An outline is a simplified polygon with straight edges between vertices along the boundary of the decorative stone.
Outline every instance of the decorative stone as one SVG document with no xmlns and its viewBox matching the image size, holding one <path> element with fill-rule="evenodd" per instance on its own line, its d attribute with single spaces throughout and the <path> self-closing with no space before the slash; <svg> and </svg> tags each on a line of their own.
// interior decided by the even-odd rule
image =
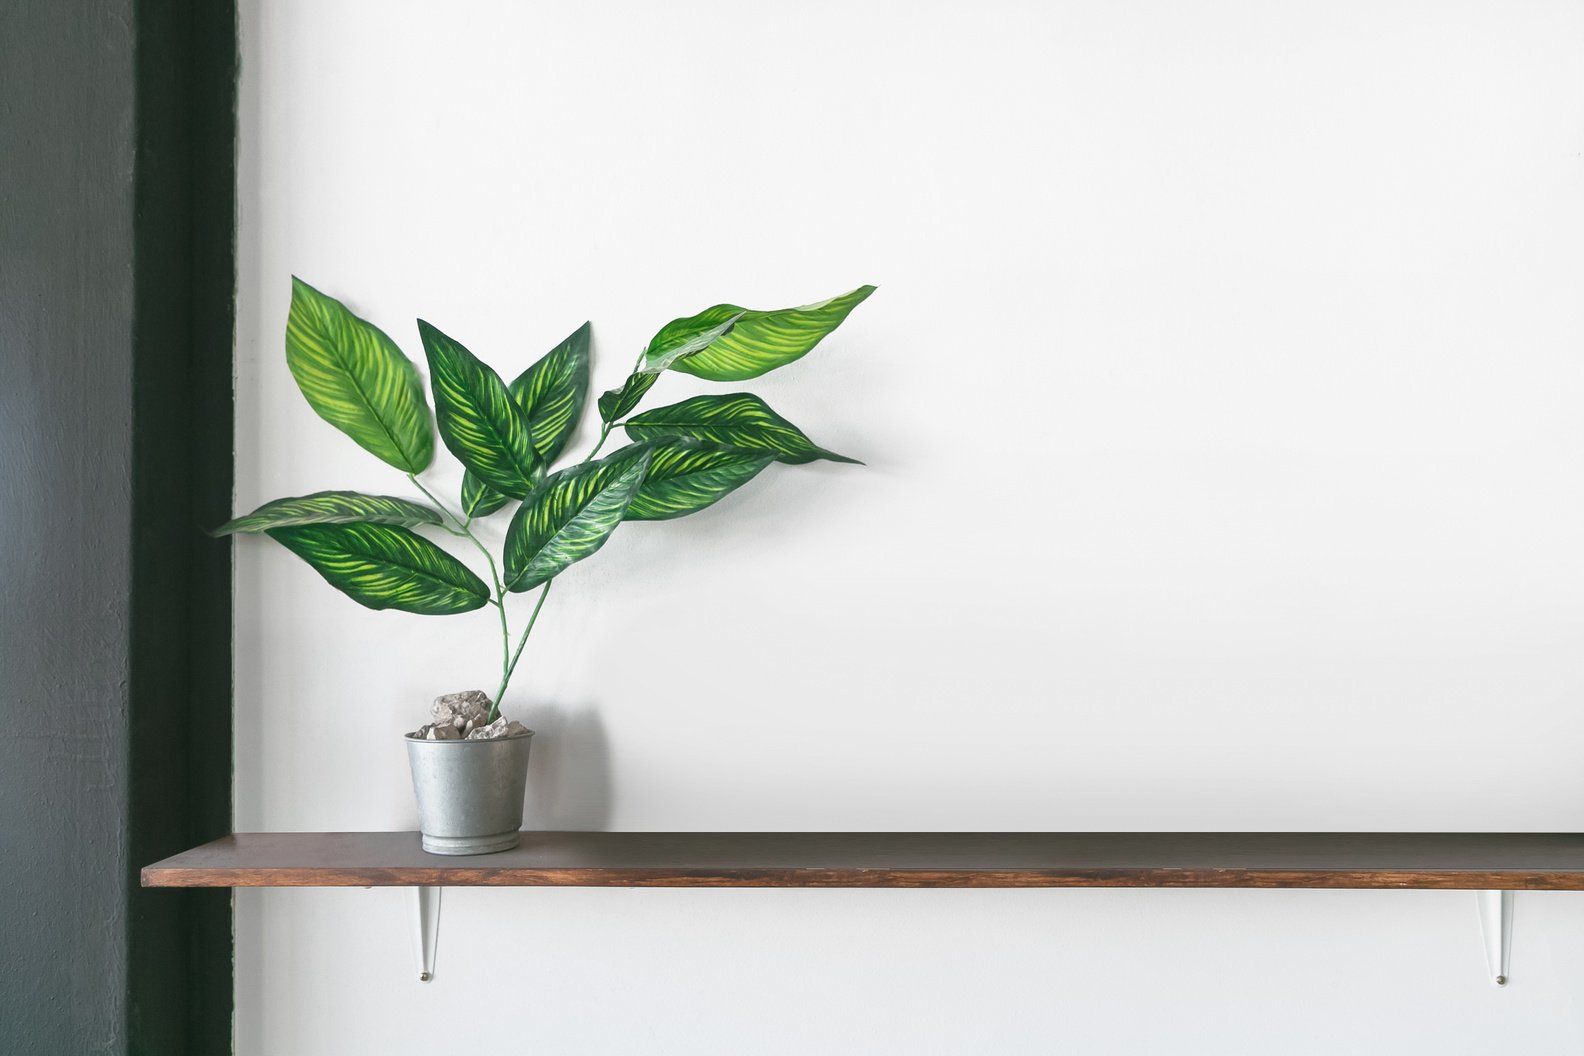
<svg viewBox="0 0 1584 1056">
<path fill-rule="evenodd" d="M 471 690 L 439 696 L 433 703 L 431 712 L 436 722 L 449 722 L 460 731 L 464 731 L 470 721 L 476 728 L 486 722 L 492 702 L 483 691 Z"/>
<path fill-rule="evenodd" d="M 427 739 L 432 740 L 459 740 L 463 737 L 454 726 L 444 723 L 437 723 L 430 727 Z"/>
<path fill-rule="evenodd" d="M 476 740 L 497 739 L 508 736 L 509 723 L 503 716 L 486 725 L 479 726 L 467 735 L 467 740 Z"/>
</svg>

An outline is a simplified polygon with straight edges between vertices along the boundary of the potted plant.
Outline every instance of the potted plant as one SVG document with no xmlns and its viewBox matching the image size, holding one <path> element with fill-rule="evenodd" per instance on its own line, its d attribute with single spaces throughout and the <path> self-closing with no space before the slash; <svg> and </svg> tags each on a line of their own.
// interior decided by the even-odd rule
<svg viewBox="0 0 1584 1056">
<path fill-rule="evenodd" d="M 443 854 L 476 854 L 509 849 L 519 841 L 531 730 L 501 714 L 501 704 L 528 639 L 557 575 L 598 551 L 622 522 L 671 519 L 707 508 L 776 462 L 856 461 L 825 450 L 751 392 L 710 393 L 635 414 L 659 375 L 670 369 L 719 383 L 752 379 L 805 355 L 875 289 L 868 285 L 823 302 L 779 311 L 754 311 L 723 303 L 666 324 L 649 341 L 624 384 L 597 399 L 598 440 L 581 460 L 562 457 L 584 411 L 589 384 L 590 325 L 586 323 L 509 383 L 457 341 L 422 319 L 416 323 L 429 368 L 433 414 L 415 366 L 383 331 L 295 277 L 285 339 L 287 365 L 309 403 L 321 417 L 405 476 L 424 499 L 332 491 L 275 500 L 217 529 L 214 534 L 265 533 L 310 564 L 326 581 L 365 607 L 448 616 L 494 606 L 502 641 L 501 673 L 493 697 L 477 690 L 442 695 L 432 705 L 429 723 L 405 736 L 425 850 Z M 445 446 L 466 469 L 454 510 L 419 479 L 433 462 L 435 426 Z M 473 530 L 474 523 L 514 505 L 499 561 Z M 441 531 L 470 544 L 487 564 L 487 581 L 423 533 Z M 508 596 L 539 591 L 514 645 Z M 598 456 L 618 428 L 630 442 L 602 458 Z"/>
</svg>

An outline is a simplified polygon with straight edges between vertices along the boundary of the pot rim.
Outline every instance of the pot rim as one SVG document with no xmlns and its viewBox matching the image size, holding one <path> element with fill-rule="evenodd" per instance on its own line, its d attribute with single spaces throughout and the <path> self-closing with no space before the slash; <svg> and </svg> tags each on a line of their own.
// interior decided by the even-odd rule
<svg viewBox="0 0 1584 1056">
<path fill-rule="evenodd" d="M 489 744 L 533 737 L 535 731 L 530 729 L 520 733 L 514 734 L 504 737 L 471 740 L 464 738 L 452 740 L 433 740 L 426 738 L 417 737 L 410 733 L 402 734 L 404 740 L 423 744 L 446 745 L 474 745 Z"/>
</svg>

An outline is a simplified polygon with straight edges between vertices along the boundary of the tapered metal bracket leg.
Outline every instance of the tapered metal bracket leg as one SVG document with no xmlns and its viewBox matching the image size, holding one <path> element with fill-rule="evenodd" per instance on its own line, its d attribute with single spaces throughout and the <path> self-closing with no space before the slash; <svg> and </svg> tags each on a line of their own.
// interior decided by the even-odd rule
<svg viewBox="0 0 1584 1056">
<path fill-rule="evenodd" d="M 1488 970 L 1497 986 L 1506 986 L 1510 975 L 1512 928 L 1515 891 L 1477 891 L 1481 925 Z"/>
<path fill-rule="evenodd" d="M 412 912 L 414 947 L 419 981 L 428 982 L 433 978 L 437 943 L 442 889 L 438 887 L 415 887 L 410 889 L 412 893 Z"/>
</svg>

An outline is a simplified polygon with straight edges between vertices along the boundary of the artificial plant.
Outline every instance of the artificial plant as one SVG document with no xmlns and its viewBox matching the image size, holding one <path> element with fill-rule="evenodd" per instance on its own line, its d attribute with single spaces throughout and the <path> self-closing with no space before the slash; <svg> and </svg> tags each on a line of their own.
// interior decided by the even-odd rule
<svg viewBox="0 0 1584 1056">
<path fill-rule="evenodd" d="M 777 311 L 754 311 L 723 303 L 664 325 L 647 344 L 626 381 L 598 399 L 599 438 L 583 459 L 554 470 L 583 413 L 589 386 L 590 324 L 586 323 L 509 383 L 457 341 L 421 319 L 417 324 L 429 369 L 434 408 L 432 414 L 418 370 L 386 333 L 295 276 L 285 339 L 287 365 L 308 402 L 321 417 L 398 471 L 429 501 L 335 490 L 275 500 L 218 528 L 214 534 L 266 533 L 312 566 L 327 582 L 367 608 L 449 616 L 495 605 L 502 635 L 502 672 L 488 720 L 497 719 L 501 701 L 556 575 L 599 550 L 622 522 L 682 517 L 712 505 L 775 462 L 856 461 L 824 450 L 752 393 L 708 394 L 634 414 L 662 372 L 670 369 L 720 383 L 752 379 L 804 356 L 875 289 L 869 285 L 817 304 Z M 418 479 L 433 463 L 434 427 L 465 470 L 456 513 Z M 471 542 L 488 564 L 490 583 L 414 529 L 439 529 Z M 473 523 L 515 503 L 499 563 L 473 530 Z M 538 596 L 514 649 L 506 595 L 537 589 Z M 618 426 L 631 442 L 601 459 L 597 456 Z"/>
</svg>

